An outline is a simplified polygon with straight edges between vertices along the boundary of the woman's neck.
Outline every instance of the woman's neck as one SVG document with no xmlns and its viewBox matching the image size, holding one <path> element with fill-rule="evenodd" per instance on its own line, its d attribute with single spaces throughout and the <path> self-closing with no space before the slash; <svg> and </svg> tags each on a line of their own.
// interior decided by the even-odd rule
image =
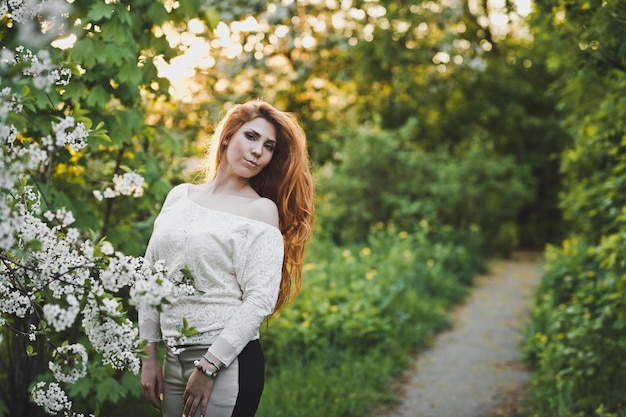
<svg viewBox="0 0 626 417">
<path fill-rule="evenodd" d="M 248 179 L 241 179 L 225 178 L 218 173 L 217 177 L 206 184 L 206 192 L 215 195 L 233 195 L 245 197 L 257 197 L 258 195 L 251 186 Z"/>
</svg>

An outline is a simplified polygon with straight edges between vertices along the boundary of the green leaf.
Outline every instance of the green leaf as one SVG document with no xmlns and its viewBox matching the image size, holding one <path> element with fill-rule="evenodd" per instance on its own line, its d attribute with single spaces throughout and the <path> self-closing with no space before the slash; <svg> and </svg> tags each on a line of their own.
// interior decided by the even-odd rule
<svg viewBox="0 0 626 417">
<path fill-rule="evenodd" d="M 117 20 L 111 20 L 102 25 L 102 32 L 108 34 L 106 40 L 118 46 L 118 53 L 125 57 L 128 51 L 135 51 L 135 56 L 138 46 L 135 42 L 135 37 L 130 27 L 125 25 L 120 25 Z M 115 58 L 112 56 L 108 58 Z"/>
<path fill-rule="evenodd" d="M 142 72 L 143 77 L 142 82 L 147 84 L 154 80 L 158 78 L 158 71 L 152 59 L 148 59 L 143 63 Z"/>
<path fill-rule="evenodd" d="M 183 268 L 179 270 L 183 275 L 185 279 L 189 280 L 193 280 L 194 278 L 190 270 L 186 267 Z"/>
<path fill-rule="evenodd" d="M 177 325 L 176 328 L 178 332 L 181 336 L 187 336 L 197 334 L 200 332 L 194 327 L 190 327 L 188 321 L 184 316 L 182 320 L 182 325 Z"/>
<path fill-rule="evenodd" d="M 94 386 L 94 381 L 90 378 L 82 378 L 79 383 L 73 384 L 69 387 L 68 392 L 71 396 L 76 397 L 89 398 L 92 393 Z"/>
<path fill-rule="evenodd" d="M 169 16 L 162 3 L 160 2 L 152 2 L 148 8 L 147 15 L 152 22 L 156 25 L 169 20 Z"/>
<path fill-rule="evenodd" d="M 80 81 L 76 80 L 72 80 L 65 88 L 63 95 L 63 97 L 70 101 L 78 101 L 84 97 L 85 93 L 85 84 Z"/>
<path fill-rule="evenodd" d="M 34 349 L 32 345 L 28 345 L 26 348 L 26 352 L 28 357 L 32 357 L 37 356 L 37 353 Z"/>
<path fill-rule="evenodd" d="M 128 26 L 132 25 L 132 17 L 130 13 L 126 10 L 121 8 L 119 8 L 115 11 L 117 11 L 116 16 L 119 21 L 123 24 Z"/>
<path fill-rule="evenodd" d="M 115 403 L 121 399 L 124 395 L 124 387 L 113 378 L 111 377 L 106 377 L 97 385 L 96 392 L 96 398 L 97 402 L 101 403 L 105 401 L 109 401 Z"/>
<path fill-rule="evenodd" d="M 202 10 L 201 15 L 202 19 L 207 26 L 209 30 L 214 30 L 220 22 L 220 13 L 215 7 L 211 6 Z"/>
<path fill-rule="evenodd" d="M 114 9 L 114 4 L 108 4 L 104 2 L 94 2 L 90 8 L 89 12 L 87 14 L 86 19 L 92 21 L 99 21 L 103 19 L 108 19 L 112 16 Z"/>
<path fill-rule="evenodd" d="M 120 120 L 123 126 L 127 127 L 128 131 L 134 133 L 139 133 L 144 123 L 143 115 L 140 110 L 135 108 L 136 109 L 129 109 L 119 114 Z"/>
<path fill-rule="evenodd" d="M 77 62 L 86 67 L 89 68 L 93 67 L 95 65 L 98 53 L 93 40 L 91 37 L 85 37 L 75 43 L 74 47 L 70 51 L 70 56 L 72 60 Z"/>
<path fill-rule="evenodd" d="M 133 85 L 139 85 L 141 82 L 143 77 L 142 75 L 142 71 L 134 61 L 125 60 L 122 64 L 120 70 L 118 74 L 118 80 L 122 82 L 127 82 Z"/>
<path fill-rule="evenodd" d="M 87 105 L 92 106 L 99 106 L 103 107 L 109 100 L 109 93 L 101 85 L 97 85 L 90 91 L 86 101 Z"/>
<path fill-rule="evenodd" d="M 43 246 L 41 242 L 41 241 L 34 239 L 36 240 L 30 240 L 28 243 L 28 247 L 34 251 L 39 251 L 41 250 Z"/>
</svg>

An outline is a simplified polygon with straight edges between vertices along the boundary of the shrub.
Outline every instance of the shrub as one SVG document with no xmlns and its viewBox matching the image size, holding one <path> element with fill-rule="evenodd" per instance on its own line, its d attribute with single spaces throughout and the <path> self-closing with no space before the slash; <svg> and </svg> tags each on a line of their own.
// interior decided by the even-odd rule
<svg viewBox="0 0 626 417">
<path fill-rule="evenodd" d="M 434 332 L 448 326 L 447 309 L 465 295 L 475 273 L 484 266 L 480 258 L 473 257 L 471 247 L 449 242 L 454 240 L 452 231 L 436 229 L 423 220 L 412 234 L 392 226 L 379 225 L 372 230 L 365 245 L 338 246 L 316 235 L 310 247 L 305 268 L 303 289 L 298 299 L 278 316 L 272 319 L 262 338 L 266 354 L 268 379 L 258 416 L 361 416 L 379 402 L 390 399 L 387 380 L 405 369 L 410 355 L 416 350 L 426 345 Z M 286 384 L 290 386 L 289 396 L 284 396 Z M 465 242 L 481 242 L 473 236 Z"/>
<path fill-rule="evenodd" d="M 626 275 L 611 268 L 603 258 L 605 248 L 589 246 L 583 239 L 564 240 L 562 247 L 549 247 L 546 252 L 545 275 L 537 293 L 530 335 L 524 350 L 536 369 L 533 385 L 532 400 L 537 416 L 560 416 L 567 417 L 592 415 L 600 407 L 608 413 L 616 412 L 620 415 L 626 415 L 623 392 L 626 388 L 626 368 L 624 360 L 626 356 L 626 340 L 622 337 L 626 324 L 626 301 L 623 296 L 626 285 Z"/>
<path fill-rule="evenodd" d="M 427 152 L 418 148 L 415 143 L 416 121 L 411 121 L 401 129 L 390 131 L 353 132 L 350 140 L 344 141 L 346 148 L 339 151 L 338 161 L 321 169 L 318 176 L 321 199 L 318 208 L 323 228 L 334 231 L 333 238 L 340 242 L 364 241 L 371 227 L 380 222 L 393 223 L 410 232 L 418 229 L 419 220 L 426 219 L 434 223 L 452 226 L 455 230 L 468 230 L 477 226 L 482 232 L 490 249 L 507 255 L 517 244 L 517 233 L 515 223 L 520 210 L 533 194 L 531 178 L 527 169 L 515 164 L 513 158 L 497 156 L 485 140 L 470 140 L 465 147 L 459 147 L 453 152 L 446 150 Z"/>
</svg>

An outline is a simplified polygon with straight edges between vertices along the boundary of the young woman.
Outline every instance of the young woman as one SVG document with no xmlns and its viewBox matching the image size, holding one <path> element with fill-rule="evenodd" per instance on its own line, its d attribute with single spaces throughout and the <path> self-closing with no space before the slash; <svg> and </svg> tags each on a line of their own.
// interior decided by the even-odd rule
<svg viewBox="0 0 626 417">
<path fill-rule="evenodd" d="M 167 417 L 214 417 L 255 416 L 264 384 L 264 357 L 259 338 L 259 327 L 268 316 L 286 306 L 300 292 L 303 252 L 312 232 L 314 195 L 304 132 L 293 115 L 278 110 L 264 101 L 254 100 L 231 108 L 219 124 L 211 145 L 207 166 L 207 182 L 198 185 L 180 184 L 170 191 L 156 220 L 146 254 L 150 261 L 164 260 L 172 280 L 181 280 L 185 269 L 193 276 L 194 293 L 178 295 L 160 311 L 139 311 L 140 335 L 151 342 L 142 361 L 142 388 L 144 396 Z M 161 369 L 156 353 L 157 342 L 164 339 L 181 341 L 180 346 L 168 347 Z M 181 339 L 179 330 L 184 318 L 198 333 Z"/>
</svg>

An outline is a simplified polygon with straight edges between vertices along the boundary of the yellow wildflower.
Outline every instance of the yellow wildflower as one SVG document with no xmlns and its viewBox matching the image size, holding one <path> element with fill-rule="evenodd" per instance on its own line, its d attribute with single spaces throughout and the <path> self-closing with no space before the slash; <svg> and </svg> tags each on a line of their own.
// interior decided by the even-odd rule
<svg viewBox="0 0 626 417">
<path fill-rule="evenodd" d="M 372 269 L 367 273 L 365 277 L 367 280 L 371 280 L 377 275 L 377 271 L 376 269 Z"/>
</svg>

